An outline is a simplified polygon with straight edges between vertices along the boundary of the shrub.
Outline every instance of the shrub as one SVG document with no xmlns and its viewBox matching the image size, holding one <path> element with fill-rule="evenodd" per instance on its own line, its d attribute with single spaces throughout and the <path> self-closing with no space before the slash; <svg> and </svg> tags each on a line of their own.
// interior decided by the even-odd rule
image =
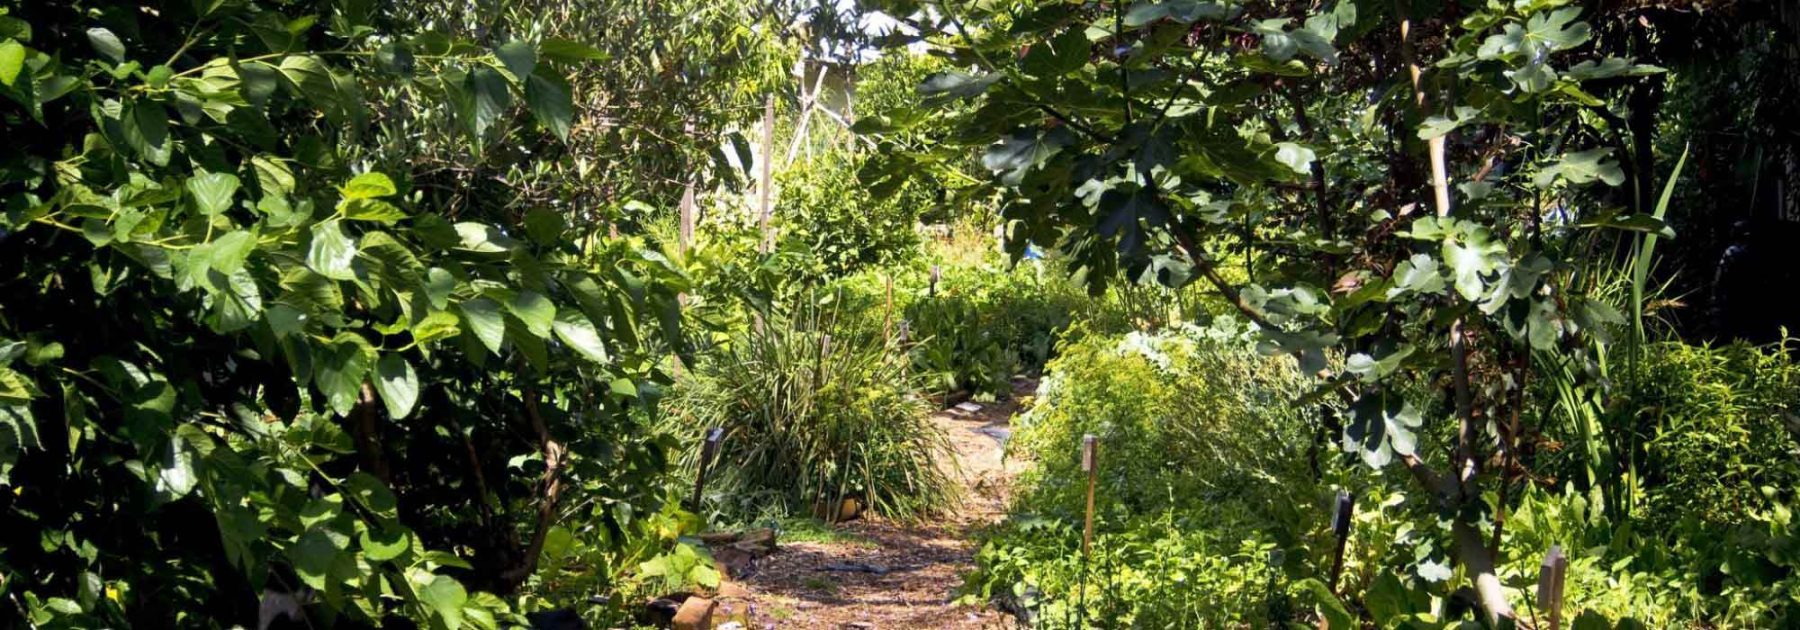
<svg viewBox="0 0 1800 630">
<path fill-rule="evenodd" d="M 834 505 L 850 497 L 883 516 L 913 519 L 953 502 L 953 488 L 933 457 L 949 444 L 927 417 L 929 406 L 913 387 L 902 352 L 874 334 L 830 334 L 834 318 L 808 306 L 785 318 L 766 314 L 767 322 L 750 326 L 703 360 L 694 372 L 677 384 L 666 420 L 676 434 L 697 437 L 712 427 L 724 428 L 723 444 L 709 486 L 741 515 L 753 515 L 770 508 L 787 512 L 804 511 L 821 502 Z M 693 471 L 698 449 L 697 439 L 689 443 L 682 458 L 682 469 Z"/>
<path fill-rule="evenodd" d="M 1671 342 L 1648 345 L 1636 393 L 1627 406 L 1637 411 L 1646 457 L 1643 485 L 1647 488 L 1645 516 L 1661 524 L 1689 516 L 1711 524 L 1738 524 L 1751 512 L 1770 509 L 1770 499 L 1794 500 L 1793 489 L 1800 486 L 1796 407 L 1800 405 L 1800 366 L 1793 365 L 1782 347 L 1766 349 L 1739 343 L 1716 348 Z"/>
<path fill-rule="evenodd" d="M 1100 437 L 1096 535 L 1085 600 L 1088 622 L 1117 627 L 1231 627 L 1287 621 L 1287 579 L 1316 572 L 1324 534 L 1326 485 L 1310 467 L 1309 445 L 1316 406 L 1300 403 L 1310 383 L 1287 358 L 1258 356 L 1246 334 L 1226 318 L 1209 327 L 1183 325 L 1153 333 L 1097 334 L 1078 323 L 1049 366 L 1036 397 L 1015 423 L 1018 429 L 1007 451 L 1034 463 L 1019 479 L 1012 518 L 986 534 L 965 591 L 970 598 L 993 598 L 1048 627 L 1068 627 L 1082 601 L 1079 548 L 1087 485 L 1077 457 L 1082 434 Z"/>
</svg>

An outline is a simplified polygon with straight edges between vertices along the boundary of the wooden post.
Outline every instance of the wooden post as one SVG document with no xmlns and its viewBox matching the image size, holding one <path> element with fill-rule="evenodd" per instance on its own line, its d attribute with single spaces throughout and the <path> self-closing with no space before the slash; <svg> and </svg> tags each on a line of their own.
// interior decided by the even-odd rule
<svg viewBox="0 0 1800 630">
<path fill-rule="evenodd" d="M 888 273 L 883 273 L 885 294 L 884 303 L 883 330 L 883 341 L 892 339 L 891 330 L 893 306 L 893 279 L 892 275 Z"/>
<path fill-rule="evenodd" d="M 771 223 L 773 209 L 772 204 L 772 164 L 774 156 L 774 95 L 767 96 L 761 131 L 761 162 L 759 166 L 758 194 L 759 198 L 759 226 L 763 239 L 759 251 L 764 254 L 772 251 L 774 241 Z"/>
<path fill-rule="evenodd" d="M 929 290 L 929 295 L 934 298 L 936 294 L 936 288 L 941 277 L 941 267 L 935 264 L 930 267 Z"/>
<path fill-rule="evenodd" d="M 715 458 L 722 440 L 723 432 L 722 428 L 716 427 L 710 429 L 703 443 L 698 465 L 697 475 L 693 495 L 691 499 L 691 511 L 698 513 L 701 507 L 706 479 L 710 466 L 711 460 Z"/>
<path fill-rule="evenodd" d="M 1085 434 L 1082 439 L 1081 464 L 1082 471 L 1087 474 L 1087 490 L 1080 587 L 1081 591 L 1078 598 L 1078 606 L 1080 617 L 1078 624 L 1085 624 L 1085 599 L 1087 568 L 1090 559 L 1094 525 L 1095 498 L 1097 474 L 1097 437 L 1092 434 Z"/>
<path fill-rule="evenodd" d="M 1540 568 L 1537 597 L 1538 608 L 1546 615 L 1545 624 L 1539 627 L 1551 630 L 1560 630 L 1564 580 L 1565 573 L 1568 565 L 1568 560 L 1560 545 L 1552 545 L 1546 555 Z"/>
<path fill-rule="evenodd" d="M 697 219 L 696 212 L 696 187 L 694 182 L 691 178 L 686 184 L 678 206 L 679 218 L 678 250 L 685 255 L 693 243 Z"/>
<path fill-rule="evenodd" d="M 1348 537 L 1350 532 L 1353 513 L 1354 494 L 1348 491 L 1340 490 L 1337 496 L 1333 519 L 1333 527 L 1336 543 L 1330 586 L 1333 593 L 1337 592 L 1338 583 L 1342 572 Z"/>
</svg>

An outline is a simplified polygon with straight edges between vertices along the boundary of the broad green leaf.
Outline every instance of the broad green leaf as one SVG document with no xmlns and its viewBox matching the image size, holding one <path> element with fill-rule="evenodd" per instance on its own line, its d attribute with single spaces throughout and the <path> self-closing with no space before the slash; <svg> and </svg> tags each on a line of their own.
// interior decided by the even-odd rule
<svg viewBox="0 0 1800 630">
<path fill-rule="evenodd" d="M 1573 185 L 1587 184 L 1599 180 L 1610 186 L 1618 186 L 1624 182 L 1625 176 L 1617 163 L 1610 158 L 1611 149 L 1601 148 L 1565 154 L 1557 163 L 1539 170 L 1533 177 L 1533 184 L 1540 189 L 1551 189 L 1559 179 Z"/>
<path fill-rule="evenodd" d="M 573 118 L 573 103 L 569 87 L 557 79 L 547 78 L 539 74 L 531 74 L 525 80 L 525 99 L 534 118 L 546 129 L 562 140 L 567 140 L 572 126 Z"/>
<path fill-rule="evenodd" d="M 356 176 L 339 189 L 344 199 L 367 199 L 391 196 L 398 193 L 396 186 L 387 175 L 377 172 L 368 172 Z"/>
<path fill-rule="evenodd" d="M 26 56 L 26 51 L 22 44 L 11 39 L 0 41 L 0 84 L 10 86 L 14 85 L 23 67 Z"/>
<path fill-rule="evenodd" d="M 478 298 L 461 303 L 460 309 L 466 330 L 474 334 L 489 351 L 498 354 L 504 338 L 505 324 L 500 305 L 486 298 Z"/>
<path fill-rule="evenodd" d="M 208 267 L 223 274 L 230 275 L 242 269 L 248 257 L 258 244 L 254 236 L 249 232 L 241 230 L 234 230 L 218 237 L 211 243 Z"/>
<path fill-rule="evenodd" d="M 1307 175 L 1311 174 L 1311 166 L 1316 157 L 1315 151 L 1302 145 L 1289 142 L 1283 142 L 1276 145 L 1275 159 L 1298 174 Z"/>
<path fill-rule="evenodd" d="M 377 529 L 372 527 L 359 534 L 359 546 L 365 558 L 374 562 L 382 562 L 398 558 L 410 548 L 413 538 L 408 532 L 398 529 Z"/>
<path fill-rule="evenodd" d="M 502 253 L 518 248 L 519 242 L 492 225 L 473 222 L 456 223 L 454 229 L 460 240 L 460 248 L 465 250 L 484 253 Z"/>
<path fill-rule="evenodd" d="M 417 586 L 418 599 L 436 613 L 449 630 L 458 630 L 463 623 L 467 594 L 463 586 L 455 580 L 447 576 L 438 575 L 432 577 Z"/>
<path fill-rule="evenodd" d="M 400 41 L 391 41 L 377 49 L 375 57 L 378 68 L 385 72 L 402 77 L 412 77 L 416 66 L 416 59 L 410 48 Z"/>
<path fill-rule="evenodd" d="M 374 387 L 383 399 L 390 418 L 398 420 L 407 417 L 416 404 L 419 394 L 419 380 L 411 364 L 398 353 L 383 353 L 377 365 Z"/>
<path fill-rule="evenodd" d="M 494 52 L 497 58 L 516 80 L 522 81 L 531 75 L 536 65 L 536 52 L 530 43 L 514 40 L 498 46 Z"/>
<path fill-rule="evenodd" d="M 357 198 L 343 200 L 339 205 L 339 209 L 347 220 L 369 221 L 390 224 L 407 217 L 406 213 L 398 207 L 386 201 L 378 199 Z"/>
<path fill-rule="evenodd" d="M 444 309 L 448 307 L 448 301 L 456 286 L 455 276 L 441 267 L 432 267 L 426 272 L 424 288 L 430 303 L 434 309 Z"/>
<path fill-rule="evenodd" d="M 561 212 L 548 208 L 539 207 L 528 212 L 525 218 L 526 231 L 529 238 L 533 241 L 543 245 L 552 245 L 559 242 L 564 238 L 567 225 Z"/>
<path fill-rule="evenodd" d="M 240 186 L 240 180 L 234 175 L 227 173 L 212 173 L 201 170 L 198 174 L 188 177 L 185 187 L 192 194 L 199 212 L 208 216 L 220 214 L 231 207 L 235 195 Z"/>
<path fill-rule="evenodd" d="M 116 63 L 122 62 L 126 51 L 125 47 L 118 37 L 108 29 L 100 27 L 96 27 L 86 30 L 87 38 L 95 50 L 102 56 Z"/>
<path fill-rule="evenodd" d="M 484 65 L 475 67 L 468 75 L 466 89 L 473 99 L 470 123 L 473 135 L 482 137 L 497 119 L 510 107 L 512 100 L 510 89 L 506 80 L 499 72 L 490 67 Z"/>
<path fill-rule="evenodd" d="M 998 73 L 975 76 L 956 71 L 945 71 L 933 74 L 927 77 L 918 88 L 919 95 L 931 98 L 970 98 L 981 95 L 989 86 L 1004 77 Z"/>
<path fill-rule="evenodd" d="M 531 334 L 540 338 L 548 338 L 552 333 L 552 325 L 556 321 L 557 311 L 555 305 L 541 294 L 528 290 L 515 293 L 505 302 L 506 309 L 520 320 Z"/>
<path fill-rule="evenodd" d="M 604 364 L 610 360 L 604 344 L 598 332 L 589 319 L 576 310 L 564 308 L 555 314 L 554 331 L 557 337 L 584 357 L 594 362 Z"/>
<path fill-rule="evenodd" d="M 356 275 L 352 267 L 357 251 L 355 244 L 345 235 L 338 221 L 334 219 L 315 224 L 311 229 L 311 241 L 306 259 L 308 267 L 328 278 L 339 280 L 353 280 Z"/>
<path fill-rule="evenodd" d="M 411 334 L 415 343 L 424 346 L 435 341 L 455 336 L 459 331 L 459 320 L 455 315 L 447 311 L 433 311 L 411 327 Z"/>
<path fill-rule="evenodd" d="M 564 62 L 597 61 L 604 61 L 609 58 L 607 54 L 587 44 L 566 39 L 550 38 L 540 43 L 539 52 L 544 58 Z"/>
<path fill-rule="evenodd" d="M 338 541 L 339 536 L 322 528 L 314 527 L 306 531 L 285 553 L 301 581 L 312 588 L 323 590 L 327 588 L 329 575 L 338 555 L 345 548 Z"/>
<path fill-rule="evenodd" d="M 1395 455 L 1412 455 L 1416 454 L 1417 440 L 1415 432 L 1424 422 L 1420 413 L 1399 395 L 1371 394 L 1362 397 L 1351 408 L 1350 422 L 1345 425 L 1343 443 L 1345 451 L 1359 454 L 1368 466 L 1379 469 L 1389 464 Z"/>
<path fill-rule="evenodd" d="M 349 332 L 342 332 L 330 342 L 320 348 L 315 369 L 315 383 L 326 396 L 331 410 L 341 416 L 349 415 L 360 399 L 361 388 L 370 370 L 375 351 L 362 336 Z"/>
<path fill-rule="evenodd" d="M 121 122 L 121 131 L 128 146 L 141 157 L 158 166 L 166 166 L 172 154 L 172 147 L 167 112 L 162 104 L 148 100 L 135 100 L 125 106 Z"/>
</svg>

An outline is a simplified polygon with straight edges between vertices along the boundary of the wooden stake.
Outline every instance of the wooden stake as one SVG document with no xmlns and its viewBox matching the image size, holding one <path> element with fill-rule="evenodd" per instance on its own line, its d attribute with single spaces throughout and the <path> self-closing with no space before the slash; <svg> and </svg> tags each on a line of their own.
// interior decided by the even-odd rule
<svg viewBox="0 0 1800 630">
<path fill-rule="evenodd" d="M 941 266 L 933 264 L 930 269 L 929 292 L 930 297 L 935 297 L 936 293 L 936 288 L 941 277 Z"/>
<path fill-rule="evenodd" d="M 1092 434 L 1087 434 L 1082 437 L 1081 468 L 1087 475 L 1087 494 L 1082 555 L 1080 590 L 1078 601 L 1078 609 L 1080 613 L 1078 624 L 1085 624 L 1085 596 L 1087 577 L 1087 568 L 1091 553 L 1091 544 L 1093 536 L 1097 469 L 1097 437 Z"/>
<path fill-rule="evenodd" d="M 772 164 L 774 156 L 774 95 L 769 95 L 766 100 L 761 132 L 761 162 L 759 166 L 759 225 L 763 238 L 759 251 L 764 254 L 772 251 L 774 239 L 771 223 L 773 209 L 772 204 Z"/>
<path fill-rule="evenodd" d="M 1568 560 L 1560 545 L 1552 545 L 1546 555 L 1540 568 L 1537 598 L 1538 608 L 1546 614 L 1545 624 L 1541 627 L 1551 630 L 1560 630 L 1564 581 Z"/>
<path fill-rule="evenodd" d="M 1336 541 L 1334 560 L 1331 575 L 1330 587 L 1333 593 L 1337 592 L 1347 546 L 1347 542 L 1351 527 L 1354 507 L 1354 494 L 1347 491 L 1340 490 L 1337 496 L 1333 519 L 1333 528 Z"/>
</svg>

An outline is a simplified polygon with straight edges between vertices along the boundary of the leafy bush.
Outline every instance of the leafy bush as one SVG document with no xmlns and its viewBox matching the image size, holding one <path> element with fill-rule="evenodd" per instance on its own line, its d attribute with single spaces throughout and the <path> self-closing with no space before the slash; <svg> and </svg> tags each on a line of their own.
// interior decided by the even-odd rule
<svg viewBox="0 0 1800 630">
<path fill-rule="evenodd" d="M 915 251 L 918 243 L 915 227 L 922 203 L 916 194 L 874 198 L 856 178 L 857 157 L 834 152 L 783 171 L 778 180 L 782 193 L 777 211 L 783 231 L 782 239 L 800 242 L 819 260 L 824 278 L 840 277 L 864 267 L 901 260 Z"/>
<path fill-rule="evenodd" d="M 1170 485 L 1176 495 L 1207 501 L 1215 497 L 1262 504 L 1268 521 L 1285 517 L 1283 505 L 1296 497 L 1280 491 L 1280 481 L 1312 477 L 1307 449 L 1317 417 L 1316 406 L 1296 403 L 1312 390 L 1307 378 L 1287 358 L 1256 355 L 1246 334 L 1227 317 L 1208 328 L 1186 325 L 1157 332 L 1134 332 L 1123 335 L 1080 335 L 1053 361 L 1030 407 L 1017 418 L 1018 433 L 1008 448 L 1036 463 L 1021 481 L 1027 503 L 1040 509 L 1052 506 L 1067 512 L 1079 510 L 1085 492 L 1077 454 L 1082 434 L 1098 435 L 1106 463 L 1101 473 L 1102 500 L 1130 511 L 1155 511 L 1167 506 Z"/>
<path fill-rule="evenodd" d="M 1079 326 L 1050 365 L 1036 397 L 1015 423 L 1018 429 L 1007 451 L 1034 464 L 1018 481 L 1012 518 L 986 534 L 966 591 L 977 599 L 998 599 L 1051 627 L 1067 627 L 1081 599 L 1079 553 L 1087 477 L 1079 468 L 1078 448 L 1083 433 L 1099 436 L 1098 522 L 1085 599 L 1089 622 L 1131 627 L 1231 627 L 1284 619 L 1289 575 L 1313 575 L 1322 545 L 1324 484 L 1310 468 L 1308 445 L 1316 413 L 1313 405 L 1297 404 L 1310 385 L 1290 360 L 1256 355 L 1247 336 L 1226 318 L 1209 328 L 1185 325 L 1153 333 L 1088 334 Z M 1270 552 L 1280 549 L 1286 559 L 1271 568 Z"/>
<path fill-rule="evenodd" d="M 1740 343 L 1715 348 L 1667 341 L 1647 346 L 1635 393 L 1629 397 L 1628 408 L 1636 410 L 1646 456 L 1642 482 L 1646 489 L 1644 515 L 1653 527 L 1690 516 L 1708 524 L 1738 524 L 1749 514 L 1770 509 L 1772 502 L 1793 501 L 1800 484 L 1800 367 L 1791 362 L 1785 346 L 1764 349 Z"/>
<path fill-rule="evenodd" d="M 928 418 L 929 405 L 916 393 L 902 352 L 878 335 L 831 333 L 834 318 L 809 305 L 790 315 L 763 314 L 767 321 L 749 327 L 707 357 L 677 387 L 668 404 L 667 427 L 693 439 L 682 458 L 684 469 L 692 470 L 697 459 L 698 437 L 711 427 L 724 428 L 723 444 L 708 487 L 733 510 L 750 516 L 770 507 L 789 512 L 804 512 L 819 504 L 835 506 L 852 497 L 879 514 L 902 519 L 915 518 L 952 503 L 954 489 L 934 458 L 949 445 Z"/>
</svg>

